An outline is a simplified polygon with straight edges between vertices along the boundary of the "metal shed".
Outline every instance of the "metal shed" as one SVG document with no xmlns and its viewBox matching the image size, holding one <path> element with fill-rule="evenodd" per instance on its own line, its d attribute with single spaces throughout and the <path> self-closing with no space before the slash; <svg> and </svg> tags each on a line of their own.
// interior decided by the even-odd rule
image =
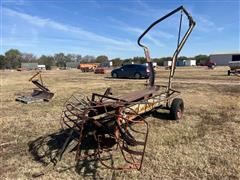
<svg viewBox="0 0 240 180">
<path fill-rule="evenodd" d="M 165 66 L 171 66 L 172 62 L 173 61 L 164 61 L 163 64 Z"/>
<path fill-rule="evenodd" d="M 79 62 L 66 62 L 66 68 L 68 69 L 77 68 L 79 66 Z"/>
<path fill-rule="evenodd" d="M 185 66 L 185 60 L 177 60 L 176 65 L 177 66 Z"/>
<path fill-rule="evenodd" d="M 232 53 L 220 54 L 211 54 L 210 57 L 210 61 L 215 62 L 217 66 L 218 65 L 227 66 L 230 61 L 240 61 L 240 52 L 236 53 Z"/>
<path fill-rule="evenodd" d="M 24 69 L 29 70 L 33 70 L 38 69 L 38 63 L 21 63 L 21 68 Z"/>
<path fill-rule="evenodd" d="M 41 70 L 46 70 L 46 65 L 38 65 L 38 69 Z"/>
<path fill-rule="evenodd" d="M 184 64 L 186 65 L 184 66 L 196 66 L 196 60 L 192 59 L 188 59 L 190 60 L 185 60 Z"/>
</svg>

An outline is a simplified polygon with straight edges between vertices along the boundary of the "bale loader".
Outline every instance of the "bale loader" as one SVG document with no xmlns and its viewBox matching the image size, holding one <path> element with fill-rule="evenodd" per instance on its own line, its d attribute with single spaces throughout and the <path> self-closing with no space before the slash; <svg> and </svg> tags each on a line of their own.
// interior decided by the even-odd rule
<svg viewBox="0 0 240 180">
<path fill-rule="evenodd" d="M 61 159 L 64 153 L 74 144 L 73 148 L 76 152 L 75 160 L 78 162 L 87 159 L 99 160 L 103 166 L 112 169 L 117 170 L 134 169 L 141 170 L 146 147 L 149 130 L 147 122 L 145 118 L 154 111 L 160 109 L 165 109 L 169 110 L 172 120 L 178 120 L 182 118 L 184 110 L 184 103 L 182 99 L 178 97 L 180 92 L 172 88 L 172 81 L 175 71 L 177 58 L 182 48 L 192 31 L 195 25 L 194 20 L 184 7 L 181 6 L 154 22 L 146 29 L 138 39 L 137 43 L 144 51 L 150 73 L 147 86 L 141 90 L 132 92 L 126 95 L 118 96 L 113 96 L 111 88 L 107 88 L 103 94 L 94 93 L 89 97 L 79 94 L 74 94 L 65 102 L 61 117 L 61 123 L 63 128 L 68 130 L 68 136 L 60 149 L 56 155 L 55 164 Z M 180 23 L 178 31 L 178 38 L 177 47 L 172 57 L 172 64 L 170 70 L 168 82 L 167 86 L 159 85 L 155 85 L 155 74 L 148 47 L 142 43 L 142 40 L 153 27 L 169 17 L 176 13 L 180 13 Z M 181 38 L 182 16 L 186 16 L 189 22 L 188 29 Z"/>
</svg>

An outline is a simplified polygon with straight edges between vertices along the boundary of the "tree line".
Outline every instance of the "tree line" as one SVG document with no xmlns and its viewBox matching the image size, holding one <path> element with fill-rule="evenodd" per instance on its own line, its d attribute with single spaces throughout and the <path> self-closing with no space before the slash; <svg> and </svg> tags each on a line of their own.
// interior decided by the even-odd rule
<svg viewBox="0 0 240 180">
<path fill-rule="evenodd" d="M 69 62 L 90 63 L 103 63 L 109 61 L 108 56 L 104 55 L 101 55 L 96 57 L 88 55 L 84 56 L 79 55 L 81 54 L 65 54 L 61 52 L 53 55 L 43 55 L 39 57 L 36 56 L 31 53 L 25 53 L 21 52 L 17 49 L 11 49 L 7 51 L 6 51 L 4 55 L 0 55 L 0 69 L 16 69 L 21 67 L 21 63 L 35 63 L 42 64 L 46 65 L 46 69 L 51 69 L 52 66 L 62 67 L 66 67 L 66 63 Z M 132 58 L 123 59 L 119 58 L 109 59 L 113 62 L 113 66 L 120 66 L 123 64 L 128 64 L 133 62 L 135 63 L 142 64 L 146 62 L 146 58 L 144 57 L 134 57 Z M 205 55 L 198 55 L 194 57 L 189 57 L 181 56 L 177 59 L 179 60 L 194 59 L 197 61 L 197 64 L 203 63 L 209 60 L 209 56 Z M 161 58 L 153 58 L 152 61 L 157 63 L 158 65 L 162 66 L 164 61 L 171 60 L 171 57 L 163 57 Z"/>
</svg>

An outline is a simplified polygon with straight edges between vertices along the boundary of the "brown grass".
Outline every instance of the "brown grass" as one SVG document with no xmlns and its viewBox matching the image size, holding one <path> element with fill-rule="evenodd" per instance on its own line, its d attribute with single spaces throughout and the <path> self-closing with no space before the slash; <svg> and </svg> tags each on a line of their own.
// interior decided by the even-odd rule
<svg viewBox="0 0 240 180">
<path fill-rule="evenodd" d="M 201 68 L 179 68 L 176 73 L 176 77 L 173 84 L 176 89 L 181 91 L 185 104 L 185 114 L 183 119 L 179 121 L 170 121 L 157 113 L 147 119 L 150 126 L 150 132 L 142 172 L 132 171 L 113 171 L 105 168 L 98 162 L 80 162 L 76 167 L 74 160 L 74 153 L 66 154 L 56 168 L 51 170 L 40 179 L 44 179 L 131 179 L 225 179 L 240 179 L 240 81 L 239 77 L 233 76 L 230 77 L 226 76 L 226 68 L 218 68 L 214 70 L 208 70 Z M 75 92 L 79 93 L 88 94 L 92 92 L 97 92 L 102 93 L 106 88 L 111 86 L 115 95 L 124 94 L 137 89 L 143 88 L 144 80 L 121 80 L 106 78 L 110 74 L 104 75 L 95 75 L 91 73 L 82 73 L 76 70 L 60 71 L 47 71 L 42 74 L 48 87 L 55 93 L 54 99 L 48 103 L 39 103 L 28 105 L 22 104 L 14 101 L 15 97 L 25 91 L 30 92 L 33 86 L 28 82 L 28 78 L 35 72 L 17 72 L 1 71 L 1 109 L 0 114 L 1 120 L 0 143 L 12 142 L 11 143 L 0 146 L 0 155 L 1 159 L 0 172 L 0 179 L 31 179 L 33 174 L 38 173 L 46 169 L 43 162 L 35 159 L 29 151 L 29 143 L 36 140 L 41 137 L 58 132 L 60 128 L 59 118 L 63 104 L 70 95 Z M 157 84 L 166 84 L 167 80 L 168 72 L 159 68 L 157 76 Z"/>
</svg>

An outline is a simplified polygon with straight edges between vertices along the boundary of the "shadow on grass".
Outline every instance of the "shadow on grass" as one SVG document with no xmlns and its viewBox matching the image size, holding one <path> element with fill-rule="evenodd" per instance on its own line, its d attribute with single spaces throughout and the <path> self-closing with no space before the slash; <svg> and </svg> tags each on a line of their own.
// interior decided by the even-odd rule
<svg viewBox="0 0 240 180">
<path fill-rule="evenodd" d="M 160 120 L 173 121 L 171 118 L 170 114 L 168 112 L 164 112 L 154 111 L 151 113 L 152 117 L 160 119 Z"/>
<path fill-rule="evenodd" d="M 226 74 L 218 74 L 216 75 L 212 75 L 210 76 L 217 77 L 228 77 L 228 75 Z"/>
<path fill-rule="evenodd" d="M 129 80 L 145 80 L 149 78 L 143 78 L 137 79 L 133 77 L 134 78 L 126 77 L 119 77 L 115 78 L 110 76 L 107 76 L 103 78 L 107 79 L 116 80 L 124 80 L 122 79 Z"/>
<path fill-rule="evenodd" d="M 63 146 L 68 137 L 69 137 L 70 129 L 65 129 L 67 130 L 61 130 L 55 133 L 37 138 L 37 139 L 28 143 L 29 149 L 29 151 L 35 160 L 41 163 L 45 166 L 47 166 L 51 164 L 55 166 L 58 161 L 59 158 L 58 153 L 61 152 Z M 100 178 L 98 174 L 97 175 L 97 170 L 99 162 L 97 157 L 95 156 L 90 159 L 89 158 L 85 158 L 79 161 L 77 161 L 76 165 L 67 167 L 58 171 L 61 173 L 73 168 L 75 168 L 76 172 L 84 177 L 90 177 L 94 179 L 98 179 Z M 83 143 L 82 141 L 81 149 L 85 151 L 83 152 L 85 153 L 89 151 L 95 151 L 96 153 L 97 146 L 95 140 L 92 139 L 94 138 L 86 138 L 86 139 Z M 78 139 L 78 135 L 77 134 L 73 134 L 68 145 L 66 151 L 65 149 L 64 155 L 70 155 L 66 153 L 70 153 L 73 152 L 77 150 L 77 143 L 76 139 Z M 45 174 L 43 173 L 39 173 L 39 175 L 33 175 L 36 176 L 40 176 Z M 74 161 L 74 159 L 71 160 Z"/>
<path fill-rule="evenodd" d="M 52 164 L 55 160 L 56 155 L 59 150 L 60 150 L 64 143 L 67 138 L 67 136 L 69 131 L 68 129 L 66 130 L 62 130 L 58 132 L 49 135 L 43 136 L 42 136 L 33 141 L 31 141 L 28 143 L 29 149 L 29 151 L 36 161 L 40 162 L 45 165 L 47 165 L 52 162 Z"/>
</svg>

